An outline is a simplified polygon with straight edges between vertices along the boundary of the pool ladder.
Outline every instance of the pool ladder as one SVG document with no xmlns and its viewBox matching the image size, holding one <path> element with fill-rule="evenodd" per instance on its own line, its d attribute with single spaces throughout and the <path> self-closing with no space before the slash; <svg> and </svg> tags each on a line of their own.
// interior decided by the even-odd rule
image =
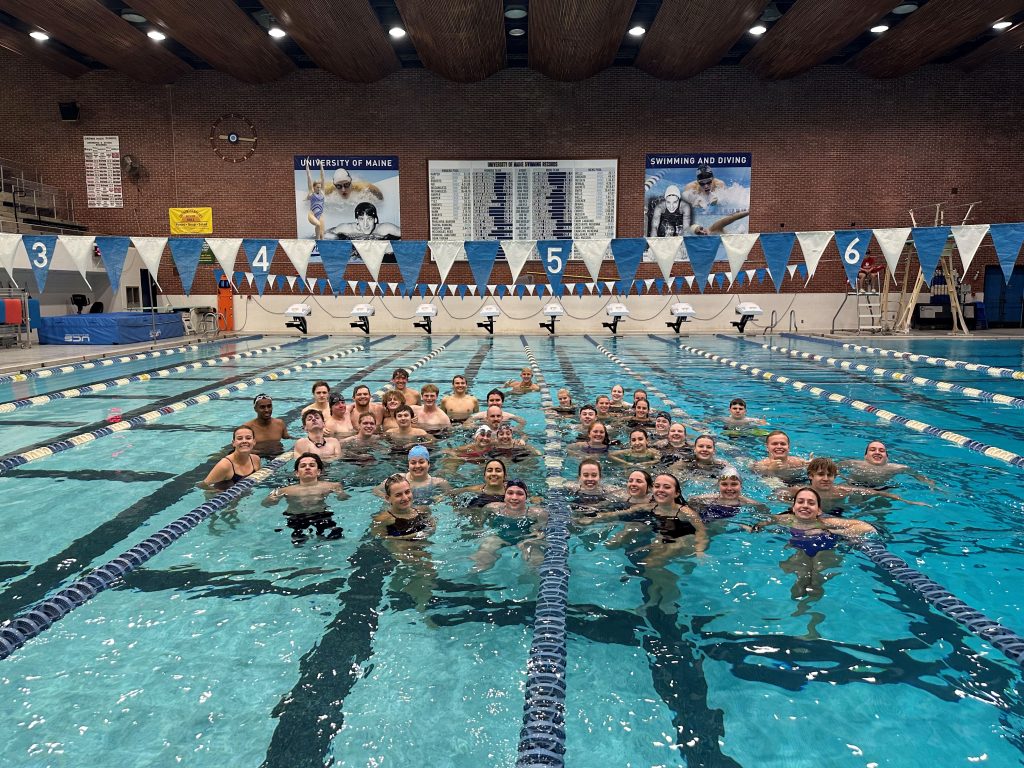
<svg viewBox="0 0 1024 768">
<path fill-rule="evenodd" d="M 774 330 L 781 320 L 776 310 L 772 310 L 769 321 L 769 325 L 762 331 L 762 336 L 766 336 Z M 795 310 L 790 310 L 788 314 L 788 332 L 793 333 L 798 331 L 798 327 L 796 317 Z"/>
</svg>

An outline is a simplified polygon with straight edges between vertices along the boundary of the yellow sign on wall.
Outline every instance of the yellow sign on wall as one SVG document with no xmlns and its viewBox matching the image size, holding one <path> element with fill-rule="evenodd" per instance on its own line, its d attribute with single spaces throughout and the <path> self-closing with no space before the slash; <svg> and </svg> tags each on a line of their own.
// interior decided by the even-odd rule
<svg viewBox="0 0 1024 768">
<path fill-rule="evenodd" d="M 194 208 L 169 208 L 169 214 L 170 234 L 178 235 L 213 234 L 212 216 L 212 208 L 208 207 Z"/>
</svg>

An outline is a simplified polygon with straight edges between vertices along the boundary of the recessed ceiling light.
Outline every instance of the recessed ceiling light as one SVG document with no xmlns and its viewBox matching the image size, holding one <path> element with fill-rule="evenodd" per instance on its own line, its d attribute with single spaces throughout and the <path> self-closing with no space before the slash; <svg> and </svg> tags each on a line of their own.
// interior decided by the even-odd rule
<svg viewBox="0 0 1024 768">
<path fill-rule="evenodd" d="M 1002 30 L 1008 28 L 1013 25 L 1011 21 L 1004 20 L 995 23 L 992 25 L 993 29 Z"/>
<path fill-rule="evenodd" d="M 400 27 L 396 26 L 389 29 L 389 34 L 392 38 L 397 40 L 402 38 L 406 35 L 406 31 Z"/>
<path fill-rule="evenodd" d="M 766 26 L 760 25 L 756 25 L 748 30 L 749 33 L 755 36 L 759 36 L 764 34 L 767 30 Z"/>
<path fill-rule="evenodd" d="M 285 37 L 287 33 L 282 29 L 275 25 L 268 30 L 268 34 L 272 37 L 276 39 L 280 39 Z"/>
<path fill-rule="evenodd" d="M 889 27 L 886 25 L 878 25 L 871 28 L 869 31 L 875 34 L 880 34 L 888 31 Z"/>
<path fill-rule="evenodd" d="M 522 28 L 511 28 L 508 33 L 511 36 L 519 37 L 526 35 L 526 30 Z"/>
<path fill-rule="evenodd" d="M 137 24 L 146 23 L 147 19 L 141 14 L 131 9 L 123 9 L 120 14 L 122 19 L 128 22 Z"/>
<path fill-rule="evenodd" d="M 913 12 L 918 9 L 918 4 L 913 2 L 903 3 L 893 9 L 893 13 L 900 15 L 905 15 Z"/>
<path fill-rule="evenodd" d="M 49 40 L 49 36 L 46 33 L 36 30 L 29 32 L 29 36 L 38 41 L 43 42 Z"/>
<path fill-rule="evenodd" d="M 166 35 L 158 30 L 151 30 L 146 34 L 149 38 L 155 41 L 162 41 L 166 39 Z"/>
<path fill-rule="evenodd" d="M 646 30 L 643 26 L 638 25 L 633 27 L 628 30 L 629 34 L 634 37 L 640 37 L 645 34 Z"/>
<path fill-rule="evenodd" d="M 528 13 L 526 8 L 524 6 L 514 5 L 507 8 L 504 13 L 505 17 L 511 20 L 518 20 L 526 17 Z"/>
</svg>

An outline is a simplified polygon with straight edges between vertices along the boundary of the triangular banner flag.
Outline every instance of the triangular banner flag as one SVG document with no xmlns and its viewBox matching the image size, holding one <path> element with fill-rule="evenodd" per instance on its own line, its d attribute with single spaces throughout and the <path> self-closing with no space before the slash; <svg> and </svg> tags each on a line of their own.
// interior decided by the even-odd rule
<svg viewBox="0 0 1024 768">
<path fill-rule="evenodd" d="M 534 284 L 527 284 L 526 287 L 527 293 L 532 296 L 536 294 L 536 285 Z"/>
<path fill-rule="evenodd" d="M 367 292 L 368 288 L 366 281 L 357 281 L 356 286 L 355 292 L 360 296 L 365 296 Z"/>
<path fill-rule="evenodd" d="M 695 279 L 694 275 L 687 275 L 683 278 L 687 286 L 687 287 L 692 289 Z"/>
<path fill-rule="evenodd" d="M 780 232 L 778 233 L 762 233 L 759 238 L 769 274 L 770 274 L 777 293 L 780 291 L 785 272 L 784 268 L 789 260 L 795 241 L 795 233 L 789 232 Z"/>
<path fill-rule="evenodd" d="M 757 268 L 759 269 L 755 269 L 755 278 L 759 283 L 763 283 L 767 275 L 766 270 L 762 268 Z"/>
<path fill-rule="evenodd" d="M 304 238 L 302 239 L 283 239 L 278 242 L 286 254 L 299 276 L 305 279 L 308 266 L 313 247 L 316 245 L 316 241 Z"/>
<path fill-rule="evenodd" d="M 44 292 L 47 276 L 49 271 L 58 237 L 50 235 L 23 235 L 23 242 L 29 258 L 29 262 L 33 271 L 40 295 Z"/>
<path fill-rule="evenodd" d="M 1003 271 L 1005 280 L 1008 285 L 1024 238 L 1024 224 L 1018 223 L 1006 223 L 990 225 L 990 234 L 996 250 L 998 260 Z"/>
<path fill-rule="evenodd" d="M 141 259 L 149 272 L 151 277 L 159 285 L 158 278 L 159 264 L 168 239 L 163 237 L 132 237 L 132 242 Z"/>
<path fill-rule="evenodd" d="M 521 299 L 523 298 L 526 292 L 526 285 L 519 284 L 515 286 L 514 293 Z"/>
<path fill-rule="evenodd" d="M 721 242 L 721 237 L 717 235 L 696 235 L 683 237 L 697 284 L 698 289 L 702 294 Z M 691 279 L 688 284 L 691 288 L 693 284 Z"/>
<path fill-rule="evenodd" d="M 946 226 L 936 227 L 916 227 L 912 229 L 911 233 L 926 284 L 930 284 L 950 233 L 950 227 Z"/>
<path fill-rule="evenodd" d="M 460 298 L 465 298 L 467 291 L 467 285 L 463 284 L 459 284 L 456 288 L 456 291 Z"/>
<path fill-rule="evenodd" d="M 425 298 L 428 286 L 422 282 L 417 285 L 417 289 L 421 299 Z"/>
<path fill-rule="evenodd" d="M 513 284 L 517 280 L 526 262 L 533 253 L 535 249 L 537 240 L 506 240 L 501 242 L 501 248 L 504 253 L 511 272 L 511 277 Z"/>
<path fill-rule="evenodd" d="M 758 237 L 757 233 L 728 233 L 721 236 L 722 245 L 725 249 L 730 269 L 733 273 L 737 273 L 745 261 Z"/>
<path fill-rule="evenodd" d="M 487 284 L 495 261 L 500 243 L 496 240 L 488 240 L 484 241 L 466 241 L 465 246 L 466 255 L 476 284 L 480 289 L 482 295 Z"/>
<path fill-rule="evenodd" d="M 638 266 L 647 247 L 647 241 L 643 238 L 618 238 L 611 241 L 611 249 L 619 275 L 620 293 L 628 294 L 637 271 Z"/>
<path fill-rule="evenodd" d="M 463 253 L 464 243 L 460 242 L 440 241 L 430 241 L 428 244 L 430 249 L 431 255 L 440 274 L 440 281 L 444 283 L 453 264 L 458 257 Z"/>
<path fill-rule="evenodd" d="M 961 260 L 963 273 L 965 276 L 983 238 L 990 228 L 988 224 L 981 224 L 977 225 L 964 225 L 950 227 L 957 245 Z"/>
<path fill-rule="evenodd" d="M 742 286 L 746 281 L 746 276 L 745 272 L 740 271 L 735 276 L 735 285 Z"/>
<path fill-rule="evenodd" d="M 574 252 L 584 263 L 592 280 L 598 280 L 600 269 L 611 242 L 610 239 L 587 239 L 575 240 L 572 247 Z"/>
<path fill-rule="evenodd" d="M 872 235 L 871 230 L 867 229 L 859 230 L 838 230 L 834 232 L 835 241 L 841 257 L 841 261 L 852 289 L 856 290 L 859 270 L 870 243 Z"/>
<path fill-rule="evenodd" d="M 797 264 L 791 264 L 786 267 L 788 273 L 791 278 L 793 277 L 799 265 Z"/>
<path fill-rule="evenodd" d="M 58 246 L 67 252 L 72 262 L 81 275 L 87 286 L 91 289 L 87 276 L 87 270 L 94 253 L 95 238 L 91 236 L 58 236 Z M 127 250 L 129 243 L 128 238 L 117 238 L 124 241 L 124 248 L 122 252 L 120 266 L 117 270 L 118 280 L 123 269 L 124 254 Z M 106 264 L 106 251 L 101 249 L 101 256 Z M 116 285 L 111 277 L 112 284 L 116 291 Z M 110 265 L 106 270 L 110 273 Z"/>
<path fill-rule="evenodd" d="M 910 227 L 898 228 L 876 229 L 872 232 L 881 249 L 887 265 L 889 273 L 895 276 L 898 262 L 911 231 Z"/>
<path fill-rule="evenodd" d="M 445 283 L 440 283 L 436 295 L 440 298 L 444 298 L 445 295 L 450 292 L 449 286 Z"/>
<path fill-rule="evenodd" d="M 233 271 L 237 256 L 242 243 L 242 238 L 206 238 L 206 242 L 224 273 L 229 276 Z"/>
<path fill-rule="evenodd" d="M 344 280 L 344 274 L 350 260 L 352 252 L 352 242 L 347 240 L 317 240 L 317 246 L 325 271 L 336 296 L 343 292 Z M 349 281 L 349 286 L 353 293 L 355 292 L 355 281 Z"/>
<path fill-rule="evenodd" d="M 245 272 L 244 277 L 248 286 L 252 287 L 254 283 L 254 274 L 251 272 Z"/>
<path fill-rule="evenodd" d="M 671 280 L 671 272 L 673 265 L 677 259 L 682 241 L 682 237 L 652 237 L 647 239 L 648 246 L 666 281 Z"/>
<path fill-rule="evenodd" d="M 177 270 L 181 280 L 183 291 L 186 295 L 190 295 L 193 282 L 198 266 L 204 240 L 203 238 L 176 237 L 168 239 L 172 260 Z"/>
<path fill-rule="evenodd" d="M 753 282 L 757 269 L 748 269 L 744 271 L 748 283 Z"/>
<path fill-rule="evenodd" d="M 572 241 L 564 240 L 545 240 L 537 242 L 537 249 L 552 289 L 552 295 L 559 297 L 562 293 L 562 276 L 572 249 Z"/>
<path fill-rule="evenodd" d="M 112 289 L 116 292 L 119 288 L 121 276 L 124 268 L 125 259 L 130 242 L 128 237 L 96 237 L 96 245 L 99 250 L 101 259 L 109 276 Z"/>
<path fill-rule="evenodd" d="M 253 272 L 258 293 L 262 296 L 269 277 L 269 268 L 276 250 L 277 240 L 257 238 L 244 238 L 242 244 L 251 271 Z"/>
<path fill-rule="evenodd" d="M 796 233 L 807 269 L 809 276 L 813 277 L 824 250 L 834 235 L 832 231 L 807 231 Z"/>
<path fill-rule="evenodd" d="M 653 281 L 653 285 L 657 293 L 664 294 L 666 285 L 666 280 L 661 278 L 657 278 Z"/>
<path fill-rule="evenodd" d="M 391 243 L 392 249 L 395 255 L 403 283 L 407 291 L 411 291 L 418 281 L 419 276 L 425 256 L 427 245 L 426 241 L 418 241 L 396 240 Z"/>
<path fill-rule="evenodd" d="M 14 279 L 13 270 L 13 265 L 19 246 L 22 246 L 22 238 L 20 234 L 6 233 L 0 233 L 0 264 L 7 273 L 15 287 L 18 287 Z"/>
<path fill-rule="evenodd" d="M 285 280 L 289 290 L 294 290 L 296 280 L 296 276 L 285 276 Z"/>
<path fill-rule="evenodd" d="M 385 254 L 390 244 L 388 240 L 360 240 L 353 242 L 356 250 L 366 266 L 375 281 L 378 277 L 379 271 Z"/>
<path fill-rule="evenodd" d="M 497 294 L 498 298 L 502 298 L 507 295 L 508 291 L 507 290 L 507 286 L 504 284 L 499 284 L 497 287 Z"/>
</svg>

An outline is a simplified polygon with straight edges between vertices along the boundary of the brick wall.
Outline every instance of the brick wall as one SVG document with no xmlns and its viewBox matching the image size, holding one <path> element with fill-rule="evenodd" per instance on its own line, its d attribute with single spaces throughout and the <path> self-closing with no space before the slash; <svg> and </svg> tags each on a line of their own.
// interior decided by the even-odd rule
<svg viewBox="0 0 1024 768">
<path fill-rule="evenodd" d="M 792 80 L 764 84 L 740 67 L 718 67 L 681 83 L 661 81 L 629 68 L 612 69 L 580 83 L 553 82 L 530 70 L 506 70 L 478 84 L 452 84 L 424 70 L 405 70 L 373 85 L 351 85 L 321 71 L 303 70 L 270 85 L 247 85 L 212 71 L 194 72 L 170 87 L 143 85 L 113 72 L 97 72 L 71 81 L 0 49 L 1 156 L 42 170 L 46 181 L 73 192 L 78 218 L 97 234 L 166 235 L 168 206 L 213 206 L 216 236 L 294 237 L 292 157 L 301 154 L 393 154 L 401 157 L 402 233 L 409 239 L 429 238 L 426 194 L 428 158 L 619 158 L 618 235 L 642 237 L 644 157 L 647 152 L 748 151 L 754 155 L 750 231 L 800 230 L 909 225 L 907 209 L 943 201 L 983 201 L 973 221 L 1024 221 L 1024 161 L 1019 142 L 1024 70 L 1013 58 L 970 76 L 948 66 L 927 67 L 899 80 L 871 80 L 843 67 L 821 67 Z M 81 135 L 117 134 L 123 151 L 139 155 L 151 178 L 137 187 L 127 185 L 123 210 L 86 209 Z M 216 117 L 234 111 L 254 122 L 260 138 L 257 153 L 245 163 L 229 164 L 214 156 L 207 139 Z M 823 259 L 810 291 L 841 291 L 845 279 L 833 244 Z M 57 101 L 78 101 L 82 116 L 76 124 L 59 121 Z M 213 293 L 213 268 L 204 266 L 197 275 L 194 293 Z M 167 257 L 159 280 L 170 294 L 181 289 Z M 968 278 L 995 260 L 987 240 Z M 270 268 L 277 274 L 295 273 L 280 250 Z M 469 266 L 457 263 L 449 280 L 469 282 Z M 381 279 L 399 281 L 397 266 L 385 265 Z M 656 265 L 644 264 L 637 277 L 660 276 Z M 427 263 L 420 279 L 437 282 L 436 268 Z M 799 290 L 803 281 L 786 279 L 783 290 Z M 369 279 L 365 269 L 353 267 L 349 278 Z M 616 278 L 614 267 L 606 262 L 601 277 Z M 543 275 L 540 262 L 528 264 L 526 271 Z M 750 267 L 764 263 L 757 247 Z M 314 264 L 311 277 L 324 274 Z"/>
</svg>

